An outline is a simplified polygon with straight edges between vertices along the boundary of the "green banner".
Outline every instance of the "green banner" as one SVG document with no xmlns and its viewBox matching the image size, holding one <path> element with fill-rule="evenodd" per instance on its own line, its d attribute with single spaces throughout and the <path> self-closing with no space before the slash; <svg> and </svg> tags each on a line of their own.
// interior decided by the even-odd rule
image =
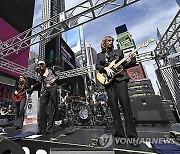
<svg viewBox="0 0 180 154">
<path fill-rule="evenodd" d="M 124 50 L 129 48 L 134 47 L 134 42 L 130 33 L 129 32 L 125 32 L 117 36 L 118 43 L 120 48 L 120 50 Z"/>
</svg>

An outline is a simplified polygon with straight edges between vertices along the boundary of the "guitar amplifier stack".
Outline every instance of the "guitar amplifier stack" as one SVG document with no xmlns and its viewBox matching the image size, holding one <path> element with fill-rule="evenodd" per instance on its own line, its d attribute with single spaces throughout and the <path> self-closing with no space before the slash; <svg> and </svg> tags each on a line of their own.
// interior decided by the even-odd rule
<svg viewBox="0 0 180 154">
<path fill-rule="evenodd" d="M 133 82 L 129 82 L 128 85 L 129 96 L 131 97 L 142 96 L 147 96 L 154 95 L 155 93 L 151 83 L 150 79 L 140 79 L 142 80 L 137 80 Z"/>
</svg>

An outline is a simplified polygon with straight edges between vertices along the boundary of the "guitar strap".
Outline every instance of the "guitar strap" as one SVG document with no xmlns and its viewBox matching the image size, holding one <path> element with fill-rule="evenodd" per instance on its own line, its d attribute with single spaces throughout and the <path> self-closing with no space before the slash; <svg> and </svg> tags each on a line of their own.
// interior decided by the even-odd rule
<svg viewBox="0 0 180 154">
<path fill-rule="evenodd" d="M 108 66 L 109 62 L 108 58 L 109 56 L 107 52 L 105 52 L 105 61 Z"/>
<path fill-rule="evenodd" d="M 111 61 L 116 60 L 114 59 L 118 59 L 118 55 L 116 54 L 114 50 L 113 49 L 112 53 L 105 52 L 105 60 L 106 64 L 108 64 L 109 65 Z"/>
</svg>

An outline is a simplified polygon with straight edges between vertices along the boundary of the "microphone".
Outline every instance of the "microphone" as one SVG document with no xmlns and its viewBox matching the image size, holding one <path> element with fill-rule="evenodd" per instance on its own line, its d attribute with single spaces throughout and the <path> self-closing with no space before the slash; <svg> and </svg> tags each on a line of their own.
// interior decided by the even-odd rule
<svg viewBox="0 0 180 154">
<path fill-rule="evenodd" d="M 37 72 L 41 71 L 40 70 L 40 68 L 41 67 L 38 66 L 34 67 L 34 70 Z"/>
</svg>

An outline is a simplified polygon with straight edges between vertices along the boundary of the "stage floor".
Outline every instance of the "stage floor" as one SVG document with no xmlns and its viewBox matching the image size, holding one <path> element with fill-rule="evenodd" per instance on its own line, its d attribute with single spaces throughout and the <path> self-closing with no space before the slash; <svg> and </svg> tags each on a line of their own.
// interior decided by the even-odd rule
<svg viewBox="0 0 180 154">
<path fill-rule="evenodd" d="M 91 150 L 89 151 L 96 150 L 102 150 L 111 151 L 115 150 L 121 153 L 133 152 L 138 153 L 155 153 L 152 148 L 149 148 L 147 144 L 145 144 L 146 139 L 153 139 L 164 138 L 169 135 L 169 131 L 175 130 L 176 131 L 180 130 L 180 124 L 166 125 L 161 125 L 155 124 L 154 126 L 150 125 L 137 125 L 138 138 L 142 141 L 139 147 L 133 147 L 132 145 L 128 144 L 121 140 L 121 144 L 117 144 L 115 139 L 113 135 L 115 131 L 114 126 L 96 126 L 92 127 L 88 126 L 73 126 L 65 127 L 56 126 L 58 130 L 52 134 L 43 135 L 39 137 L 33 139 L 23 138 L 21 140 L 17 140 L 16 143 L 17 143 L 24 147 L 28 147 L 32 153 L 33 153 L 39 149 L 44 149 L 49 153 L 50 149 L 55 151 L 62 150 Z M 8 134 L 2 135 L 10 139 L 13 136 L 28 132 L 28 131 L 37 132 L 38 130 L 37 124 L 30 124 L 32 125 L 27 125 L 21 130 L 17 130 L 12 127 L 6 127 L 4 131 Z M 108 140 L 103 140 L 106 138 Z"/>
</svg>

